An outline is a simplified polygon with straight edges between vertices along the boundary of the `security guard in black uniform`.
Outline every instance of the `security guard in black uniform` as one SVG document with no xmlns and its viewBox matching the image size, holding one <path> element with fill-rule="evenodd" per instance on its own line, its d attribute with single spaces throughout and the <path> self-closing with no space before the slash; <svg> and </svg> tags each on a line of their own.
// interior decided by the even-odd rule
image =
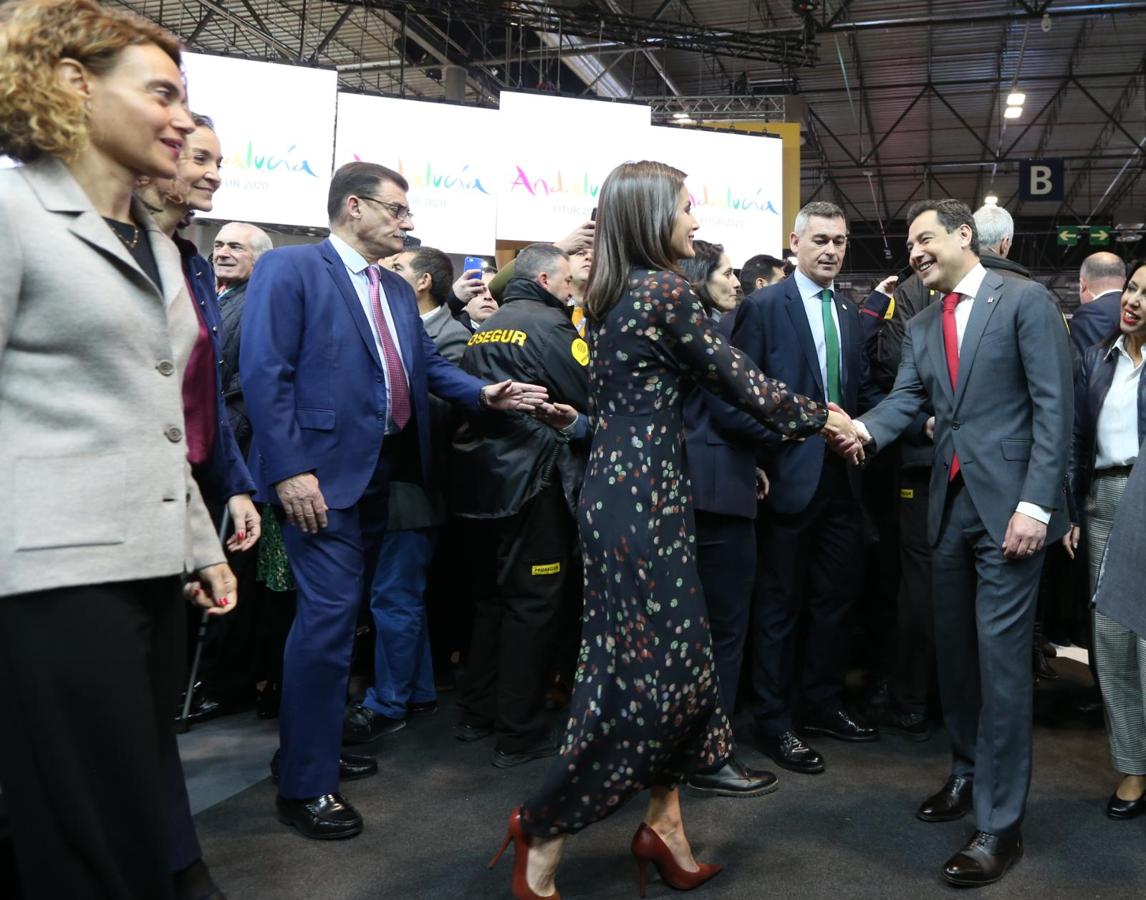
<svg viewBox="0 0 1146 900">
<path fill-rule="evenodd" d="M 461 719 L 454 734 L 461 740 L 475 740 L 495 732 L 494 765 L 502 768 L 557 754 L 557 748 L 545 724 L 543 704 L 564 589 L 577 541 L 575 510 L 588 451 L 588 347 L 571 322 L 568 300 L 571 281 L 569 256 L 551 244 L 532 244 L 520 253 L 500 307 L 469 340 L 461 365 L 469 374 L 498 381 L 511 377 L 546 386 L 563 427 L 558 428 L 523 413 L 481 416 L 466 423 L 454 437 L 451 460 L 451 501 L 453 514 L 472 520 L 466 556 L 475 597 L 475 621 L 460 699 Z"/>
</svg>

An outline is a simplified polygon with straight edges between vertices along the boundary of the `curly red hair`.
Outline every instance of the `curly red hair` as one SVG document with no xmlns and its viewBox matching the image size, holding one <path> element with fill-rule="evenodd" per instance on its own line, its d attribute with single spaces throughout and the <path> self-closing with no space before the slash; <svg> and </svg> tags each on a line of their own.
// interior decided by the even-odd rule
<svg viewBox="0 0 1146 900">
<path fill-rule="evenodd" d="M 17 0 L 0 5 L 0 152 L 26 162 L 47 154 L 70 160 L 83 148 L 88 129 L 86 113 L 81 99 L 63 88 L 56 79 L 55 66 L 63 58 L 75 59 L 98 77 L 112 70 L 121 51 L 131 45 L 154 44 L 168 54 L 177 65 L 181 65 L 181 44 L 171 33 L 131 12 L 106 10 L 93 0 Z"/>
</svg>

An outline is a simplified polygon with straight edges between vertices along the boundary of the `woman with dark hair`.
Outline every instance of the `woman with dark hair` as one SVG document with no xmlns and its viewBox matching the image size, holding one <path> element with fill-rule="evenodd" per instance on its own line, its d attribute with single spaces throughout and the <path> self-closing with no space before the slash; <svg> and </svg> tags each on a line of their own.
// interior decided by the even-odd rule
<svg viewBox="0 0 1146 900">
<path fill-rule="evenodd" d="M 584 604 L 582 645 L 563 750 L 539 793 L 511 815 L 506 843 L 515 842 L 514 892 L 518 899 L 555 896 L 554 880 L 565 837 L 611 814 L 646 787 L 650 792 L 648 812 L 631 845 L 640 866 L 642 895 L 646 863 L 652 862 L 666 882 L 679 889 L 693 888 L 715 875 L 721 867 L 695 863 L 681 822 L 678 784 L 693 771 L 726 758 L 731 751 L 729 724 L 720 704 L 702 593 L 696 569 L 689 483 L 684 468 L 681 412 L 683 395 L 692 380 L 701 382 L 782 434 L 797 438 L 821 431 L 847 440 L 854 433 L 849 419 L 765 377 L 714 329 L 674 261 L 691 256 L 697 227 L 682 172 L 658 162 L 623 163 L 608 176 L 600 192 L 593 264 L 586 293 L 591 363 L 591 406 L 595 427 L 589 464 L 578 510 L 584 562 Z"/>
<path fill-rule="evenodd" d="M 222 357 L 222 323 L 214 277 L 209 264 L 192 242 L 181 236 L 177 231 L 196 212 L 211 212 L 214 194 L 221 184 L 222 150 L 210 118 L 192 113 L 194 129 L 187 137 L 173 179 L 143 178 L 136 192 L 161 231 L 172 239 L 179 251 L 186 285 L 194 303 L 198 320 L 198 336 L 184 376 L 183 390 L 188 429 L 189 457 L 197 483 L 210 510 L 220 511 L 226 505 L 234 527 L 226 548 L 232 552 L 242 552 L 253 546 L 261 533 L 261 518 L 251 497 L 256 489 L 231 428 L 219 374 Z"/>
<path fill-rule="evenodd" d="M 131 193 L 139 176 L 171 178 L 193 125 L 186 111 L 178 43 L 166 31 L 134 15 L 104 9 L 92 0 L 15 0 L 0 7 L 0 150 L 25 164 L 0 173 L 0 255 L 7 265 L 0 286 L 0 466 L 11 491 L 5 501 L 20 515 L 0 532 L 0 773 L 14 829 L 14 848 L 26 898 L 130 897 L 169 898 L 185 883 L 168 868 L 170 814 L 162 759 L 177 755 L 170 719 L 179 679 L 184 622 L 182 576 L 190 575 L 189 595 L 215 615 L 235 608 L 234 582 L 188 464 L 181 382 L 197 328 L 176 251 Z"/>
<path fill-rule="evenodd" d="M 718 320 L 725 314 L 735 309 L 741 297 L 739 286 L 731 261 L 722 245 L 695 239 L 694 244 L 695 255 L 677 260 L 681 272 L 691 285 L 693 291 L 713 320 Z"/>
<path fill-rule="evenodd" d="M 1132 275 L 1121 296 L 1118 332 L 1085 352 L 1076 382 L 1074 433 L 1068 475 L 1077 521 L 1062 542 L 1072 559 L 1082 530 L 1086 533 L 1090 570 L 1090 589 L 1094 595 L 1112 525 L 1146 433 L 1146 380 L 1142 377 L 1146 331 L 1146 263 L 1138 263 L 1131 267 Z M 1112 765 L 1124 777 L 1107 803 L 1107 816 L 1117 819 L 1133 818 L 1146 811 L 1146 636 L 1135 632 L 1101 602 L 1093 611 L 1095 665 L 1107 715 Z"/>
</svg>

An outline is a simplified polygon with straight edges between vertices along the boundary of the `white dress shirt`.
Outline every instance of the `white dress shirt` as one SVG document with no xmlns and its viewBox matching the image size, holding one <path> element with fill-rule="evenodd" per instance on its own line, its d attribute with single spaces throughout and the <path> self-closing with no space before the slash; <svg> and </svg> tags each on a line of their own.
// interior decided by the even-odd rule
<svg viewBox="0 0 1146 900">
<path fill-rule="evenodd" d="M 390 400 L 390 372 L 385 363 L 385 355 L 382 345 L 370 298 L 370 282 L 366 270 L 370 264 L 361 255 L 342 239 L 332 233 L 329 240 L 343 262 L 361 305 L 372 333 L 384 373 L 387 398 L 387 410 L 393 409 Z M 384 287 L 379 283 L 380 303 L 388 330 L 398 354 L 404 365 L 403 353 L 396 326 Z M 388 418 L 386 434 L 396 433 L 398 429 L 394 422 Z"/>
<path fill-rule="evenodd" d="M 954 292 L 960 295 L 955 308 L 955 319 L 956 323 L 958 347 L 960 351 L 963 339 L 976 296 L 987 273 L 985 268 L 981 263 L 977 263 L 954 288 Z"/>
<path fill-rule="evenodd" d="M 795 282 L 801 297 L 815 347 L 820 369 L 821 379 L 825 392 L 824 401 L 827 402 L 827 385 L 826 338 L 823 319 L 822 302 L 822 293 L 825 288 L 815 282 L 798 269 L 794 273 Z M 839 368 L 841 375 L 841 391 L 843 382 L 843 344 L 837 311 L 834 301 L 831 305 L 831 312 L 836 328 L 840 352 Z M 834 300 L 834 282 L 826 288 L 831 292 Z"/>
<path fill-rule="evenodd" d="M 1141 361 L 1136 365 L 1125 348 L 1125 336 L 1121 334 L 1107 354 L 1117 354 L 1118 358 L 1112 383 L 1097 417 L 1095 470 L 1133 464 L 1137 458 L 1139 449 L 1138 432 L 1138 394 L 1143 365 Z"/>
</svg>

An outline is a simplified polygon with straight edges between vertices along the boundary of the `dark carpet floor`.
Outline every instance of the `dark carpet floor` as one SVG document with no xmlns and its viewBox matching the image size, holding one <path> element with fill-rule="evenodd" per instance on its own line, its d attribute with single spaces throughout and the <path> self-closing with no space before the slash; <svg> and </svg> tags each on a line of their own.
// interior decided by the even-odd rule
<svg viewBox="0 0 1146 900">
<path fill-rule="evenodd" d="M 491 873 L 485 866 L 501 840 L 507 813 L 539 784 L 550 759 L 502 772 L 489 764 L 491 740 L 465 745 L 451 738 L 453 715 L 447 694 L 440 711 L 369 747 L 379 757 L 379 776 L 345 785 L 345 794 L 363 814 L 367 825 L 359 838 L 338 842 L 309 842 L 274 820 L 274 787 L 266 779 L 196 816 L 206 861 L 230 898 L 339 898 L 508 898 L 513 852 Z M 972 821 L 926 825 L 912 816 L 920 800 L 940 786 L 947 774 L 949 748 L 941 730 L 929 743 L 912 743 L 890 735 L 873 744 L 851 745 L 824 738 L 814 745 L 826 756 L 828 772 L 814 777 L 782 772 L 779 791 L 757 799 L 684 798 L 685 822 L 700 860 L 724 863 L 726 871 L 696 893 L 697 898 L 924 898 L 956 895 L 938 876 L 943 863 L 973 831 Z M 1064 677 L 1037 694 L 1034 779 L 1024 832 L 1027 855 L 1001 883 L 975 892 L 981 898 L 1146 898 L 1146 818 L 1118 823 L 1104 817 L 1103 807 L 1115 784 L 1102 729 L 1069 716 L 1066 705 L 1086 673 L 1077 663 L 1057 661 Z M 636 802 L 569 841 L 557 883 L 569 900 L 636 897 L 636 867 L 628 853 L 628 843 L 641 818 L 644 804 Z M 765 765 L 742 722 L 742 757 L 750 764 Z M 676 893 L 654 878 L 648 897 L 667 897 Z"/>
</svg>

